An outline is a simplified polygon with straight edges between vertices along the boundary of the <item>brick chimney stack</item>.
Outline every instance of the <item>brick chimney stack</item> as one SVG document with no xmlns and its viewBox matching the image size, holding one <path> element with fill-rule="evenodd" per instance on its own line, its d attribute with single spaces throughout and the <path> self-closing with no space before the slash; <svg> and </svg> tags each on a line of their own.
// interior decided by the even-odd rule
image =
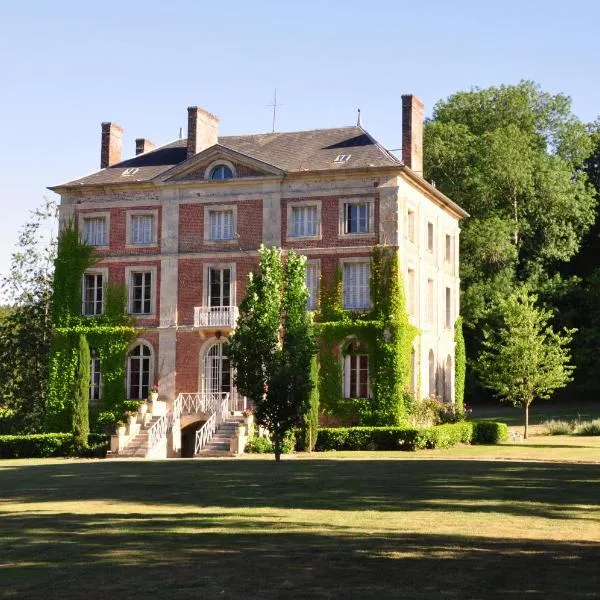
<svg viewBox="0 0 600 600">
<path fill-rule="evenodd" d="M 188 158 L 218 143 L 218 130 L 219 118 L 212 114 L 198 107 L 193 106 L 188 108 L 188 127 L 187 150 L 187 158 Z"/>
<path fill-rule="evenodd" d="M 402 160 L 404 164 L 420 176 L 423 176 L 423 132 L 424 106 L 422 100 L 411 94 L 402 95 Z"/>
<path fill-rule="evenodd" d="M 115 123 L 107 122 L 103 122 L 101 125 L 102 130 L 101 141 L 101 157 L 100 168 L 106 168 L 121 161 L 122 141 L 123 128 Z"/>
<path fill-rule="evenodd" d="M 135 152 L 136 156 L 143 153 L 148 152 L 156 148 L 155 144 L 149 140 L 145 138 L 137 138 L 135 141 L 136 147 Z"/>
</svg>

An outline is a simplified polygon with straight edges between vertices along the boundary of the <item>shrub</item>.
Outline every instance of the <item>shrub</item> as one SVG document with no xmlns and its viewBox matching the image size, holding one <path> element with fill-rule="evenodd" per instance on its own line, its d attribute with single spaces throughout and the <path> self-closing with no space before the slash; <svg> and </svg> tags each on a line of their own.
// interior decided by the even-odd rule
<svg viewBox="0 0 600 600">
<path fill-rule="evenodd" d="M 571 422 L 556 420 L 551 420 L 543 423 L 546 435 L 569 435 L 574 432 L 575 427 L 575 423 L 571 421 Z"/>
<path fill-rule="evenodd" d="M 600 436 L 600 419 L 596 419 L 588 422 L 583 422 L 578 425 L 575 432 L 576 435 L 589 436 Z"/>
<path fill-rule="evenodd" d="M 443 402 L 440 398 L 433 396 L 421 399 L 416 399 L 412 393 L 408 398 L 407 405 L 411 420 L 414 426 L 429 427 L 436 425 L 450 423 L 456 423 L 465 420 L 469 410 L 462 405 L 447 402 Z"/>
<path fill-rule="evenodd" d="M 250 453 L 256 453 L 260 454 L 269 453 L 273 453 L 273 446 L 271 442 L 268 438 L 264 437 L 255 436 L 246 443 L 245 452 Z"/>
<path fill-rule="evenodd" d="M 0 458 L 41 458 L 75 456 L 73 435 L 69 433 L 50 433 L 48 434 L 16 435 L 0 436 Z M 80 456 L 105 456 L 108 448 L 108 436 L 100 434 L 90 434 L 88 440 L 89 446 L 81 449 Z"/>
<path fill-rule="evenodd" d="M 471 441 L 475 444 L 497 444 L 497 443 L 508 440 L 508 427 L 505 423 L 490 421 L 473 421 L 472 423 L 473 431 Z"/>
</svg>

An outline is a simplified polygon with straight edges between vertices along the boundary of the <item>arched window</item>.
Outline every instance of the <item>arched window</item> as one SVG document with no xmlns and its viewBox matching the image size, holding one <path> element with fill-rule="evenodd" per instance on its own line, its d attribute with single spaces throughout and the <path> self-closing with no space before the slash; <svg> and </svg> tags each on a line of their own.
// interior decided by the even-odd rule
<svg viewBox="0 0 600 600">
<path fill-rule="evenodd" d="M 433 396 L 436 395 L 436 378 L 435 359 L 433 350 L 430 350 L 428 357 L 429 373 L 429 396 Z"/>
<path fill-rule="evenodd" d="M 210 394 L 220 394 L 227 393 L 231 394 L 232 388 L 232 377 L 230 361 L 226 354 L 226 342 L 216 342 L 207 349 L 204 356 L 204 392 Z"/>
<path fill-rule="evenodd" d="M 224 164 L 219 164 L 212 168 L 210 172 L 210 176 L 209 176 L 211 180 L 223 180 L 233 178 L 233 173 L 232 169 L 228 166 Z"/>
<path fill-rule="evenodd" d="M 143 343 L 139 343 L 128 353 L 127 368 L 127 395 L 129 399 L 143 399 L 147 398 L 149 392 L 151 373 L 151 361 L 152 353 L 150 347 Z"/>
<path fill-rule="evenodd" d="M 370 396 L 369 381 L 369 364 L 367 350 L 363 345 L 356 341 L 351 341 L 346 348 L 344 362 L 344 397 L 349 398 L 366 398 Z"/>
</svg>

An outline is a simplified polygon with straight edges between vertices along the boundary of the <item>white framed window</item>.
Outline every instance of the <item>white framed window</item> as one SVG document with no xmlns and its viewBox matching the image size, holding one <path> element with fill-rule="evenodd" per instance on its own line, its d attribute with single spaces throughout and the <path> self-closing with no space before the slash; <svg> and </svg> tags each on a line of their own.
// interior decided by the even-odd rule
<svg viewBox="0 0 600 600">
<path fill-rule="evenodd" d="M 102 381 L 100 363 L 100 359 L 97 355 L 97 351 L 94 349 L 90 349 L 91 358 L 90 361 L 90 374 L 89 397 L 89 401 L 90 405 L 95 405 L 101 399 L 102 393 Z"/>
<path fill-rule="evenodd" d="M 309 294 L 307 302 L 307 309 L 312 311 L 317 309 L 319 302 L 319 291 L 320 269 L 320 261 L 307 261 L 306 266 L 306 284 Z"/>
<path fill-rule="evenodd" d="M 409 268 L 407 272 L 407 309 L 410 315 L 415 315 L 415 307 L 416 303 L 415 301 L 416 285 L 415 287 L 416 279 L 415 268 Z"/>
<path fill-rule="evenodd" d="M 356 341 L 352 341 L 346 347 L 345 352 L 343 369 L 344 385 L 344 397 L 349 398 L 367 398 L 370 396 L 369 375 L 369 362 L 367 350 L 363 345 Z"/>
<path fill-rule="evenodd" d="M 155 310 L 155 300 L 157 271 L 156 267 L 137 266 L 133 267 L 126 267 L 125 271 L 125 275 L 128 286 L 128 310 L 129 314 L 143 316 L 150 316 L 154 314 Z"/>
<path fill-rule="evenodd" d="M 86 217 L 83 219 L 84 227 L 84 240 L 87 245 L 92 246 L 104 246 L 108 245 L 107 225 L 107 221 L 105 217 Z"/>
<path fill-rule="evenodd" d="M 237 226 L 237 207 L 227 206 L 206 206 L 204 213 L 204 237 L 205 241 L 212 242 L 235 241 Z"/>
<path fill-rule="evenodd" d="M 204 174 L 204 179 L 217 181 L 230 179 L 237 177 L 235 165 L 231 162 L 220 159 L 209 164 L 206 168 Z"/>
<path fill-rule="evenodd" d="M 409 208 L 407 212 L 407 238 L 409 241 L 414 243 L 416 239 L 416 216 L 415 211 Z"/>
<path fill-rule="evenodd" d="M 104 287 L 106 283 L 108 275 L 107 269 L 89 270 L 84 273 L 82 281 L 82 315 L 87 316 L 98 316 L 103 314 L 104 310 Z"/>
<path fill-rule="evenodd" d="M 445 237 L 445 260 L 448 264 L 452 262 L 452 237 L 450 234 L 446 234 Z"/>
<path fill-rule="evenodd" d="M 429 391 L 429 396 L 433 396 L 437 394 L 437 375 L 436 371 L 435 358 L 433 350 L 430 350 L 428 356 L 428 367 Z"/>
<path fill-rule="evenodd" d="M 434 251 L 434 226 L 432 222 L 428 222 L 427 225 L 427 251 L 432 252 Z"/>
<path fill-rule="evenodd" d="M 292 224 L 291 235 L 294 237 L 313 237 L 317 236 L 318 229 L 317 216 L 317 206 L 292 206 Z"/>
<path fill-rule="evenodd" d="M 446 286 L 445 291 L 445 329 L 452 329 L 452 303 L 451 288 Z"/>
<path fill-rule="evenodd" d="M 236 306 L 235 290 L 236 272 L 235 263 L 205 263 L 203 270 L 203 306 L 208 308 L 212 311 L 218 312 L 221 309 Z"/>
<path fill-rule="evenodd" d="M 374 217 L 374 205 L 372 199 L 340 199 L 339 210 L 339 231 L 340 235 L 354 236 L 359 235 L 368 235 L 373 233 Z"/>
<path fill-rule="evenodd" d="M 148 397 L 153 368 L 152 351 L 151 347 L 145 342 L 140 342 L 133 347 L 128 354 L 127 363 L 127 395 L 128 399 L 133 399 L 140 400 Z"/>
<path fill-rule="evenodd" d="M 343 261 L 343 292 L 344 308 L 349 309 L 366 309 L 370 307 L 370 261 L 364 259 L 352 260 L 347 259 Z"/>
<path fill-rule="evenodd" d="M 427 320 L 430 324 L 434 322 L 434 310 L 435 306 L 434 287 L 434 280 L 430 278 L 431 279 L 427 279 Z"/>
<path fill-rule="evenodd" d="M 158 236 L 157 232 L 158 220 L 158 210 L 140 210 L 127 213 L 126 228 L 126 235 L 127 243 L 132 246 L 152 246 L 157 244 Z"/>
</svg>

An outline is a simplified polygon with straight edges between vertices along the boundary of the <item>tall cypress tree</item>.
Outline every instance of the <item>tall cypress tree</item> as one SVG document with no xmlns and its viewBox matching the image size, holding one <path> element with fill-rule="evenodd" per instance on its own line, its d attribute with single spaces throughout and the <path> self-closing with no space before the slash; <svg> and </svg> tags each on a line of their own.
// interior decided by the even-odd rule
<svg viewBox="0 0 600 600">
<path fill-rule="evenodd" d="M 89 427 L 89 393 L 90 371 L 90 352 L 89 345 L 85 336 L 80 334 L 79 339 L 78 368 L 73 397 L 73 406 L 72 421 L 74 445 L 76 452 L 80 451 L 88 445 Z"/>
</svg>

